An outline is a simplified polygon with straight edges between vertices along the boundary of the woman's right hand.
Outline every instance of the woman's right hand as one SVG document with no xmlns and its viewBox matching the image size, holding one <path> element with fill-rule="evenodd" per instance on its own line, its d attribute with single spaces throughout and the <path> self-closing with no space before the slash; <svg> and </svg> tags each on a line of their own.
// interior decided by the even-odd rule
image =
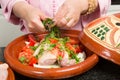
<svg viewBox="0 0 120 80">
<path fill-rule="evenodd" d="M 25 20 L 25 21 L 27 25 L 28 30 L 31 32 L 39 32 L 40 33 L 45 32 L 45 28 L 43 24 L 42 25 L 42 20 L 46 19 L 48 17 L 46 15 L 37 8 L 34 7 L 30 5 L 26 2 L 20 1 L 22 2 L 17 2 L 13 7 L 13 13 L 18 17 L 24 20 Z"/>
</svg>

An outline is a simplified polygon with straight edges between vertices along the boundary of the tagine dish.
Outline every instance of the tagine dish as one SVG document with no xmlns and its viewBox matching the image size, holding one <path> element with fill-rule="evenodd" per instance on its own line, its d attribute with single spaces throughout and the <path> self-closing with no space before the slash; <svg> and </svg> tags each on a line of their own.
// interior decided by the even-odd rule
<svg viewBox="0 0 120 80">
<path fill-rule="evenodd" d="M 79 75 L 87 71 L 92 68 L 97 64 L 98 60 L 98 56 L 82 45 L 79 40 L 79 36 L 78 38 L 80 32 L 75 30 L 60 30 L 60 33 L 62 33 L 62 35 L 56 35 L 56 33 L 52 32 L 48 33 L 38 34 L 33 33 L 24 35 L 17 38 L 10 43 L 5 49 L 5 54 L 4 54 L 6 62 L 10 65 L 12 69 L 21 74 L 25 76 L 26 76 L 39 79 L 59 79 L 66 78 L 74 76 Z M 56 30 L 55 32 L 57 32 Z"/>
<path fill-rule="evenodd" d="M 115 14 L 100 18 L 97 19 L 87 25 L 83 31 L 80 36 L 80 40 L 84 45 L 85 46 L 90 49 L 90 50 L 94 52 L 103 58 L 104 58 L 115 63 L 116 64 L 120 65 L 120 13 L 116 14 Z"/>
</svg>

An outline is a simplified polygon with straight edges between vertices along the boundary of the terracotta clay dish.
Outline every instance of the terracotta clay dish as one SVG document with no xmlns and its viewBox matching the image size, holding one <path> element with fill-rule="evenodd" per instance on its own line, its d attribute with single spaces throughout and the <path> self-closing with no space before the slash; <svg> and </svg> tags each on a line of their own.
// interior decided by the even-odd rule
<svg viewBox="0 0 120 80">
<path fill-rule="evenodd" d="M 83 46 L 85 52 L 87 56 L 85 60 L 85 61 L 82 62 L 74 65 L 60 68 L 52 68 L 48 69 L 42 68 L 36 68 L 29 66 L 24 65 L 18 61 L 18 54 L 21 50 L 24 45 L 25 47 L 25 43 L 24 43 L 27 39 L 28 34 L 21 36 L 17 38 L 10 43 L 8 45 L 5 49 L 4 56 L 6 61 L 10 66 L 12 69 L 21 74 L 25 76 L 26 76 L 39 79 L 59 79 L 66 78 L 74 76 L 79 75 L 89 70 L 94 67 L 97 63 L 99 59 L 98 60 L 98 56 L 89 50 L 85 47 Z M 79 42 L 80 42 L 78 37 L 80 32 L 79 31 L 69 30 L 61 30 L 61 31 L 63 35 L 64 36 L 68 36 L 74 39 Z M 45 34 L 39 34 L 40 35 L 38 36 L 43 36 L 47 34 L 48 33 L 43 33 Z M 38 35 L 38 34 L 34 34 L 33 32 L 34 35 Z"/>
<path fill-rule="evenodd" d="M 120 13 L 116 14 L 115 14 L 100 18 L 97 19 L 93 21 L 86 26 L 83 31 L 80 35 L 80 39 L 81 43 L 85 44 L 83 45 L 85 46 L 92 51 L 98 55 L 106 59 L 115 63 L 116 64 L 120 65 Z"/>
<path fill-rule="evenodd" d="M 15 77 L 13 72 L 11 68 L 8 68 L 8 76 L 7 80 L 15 80 Z M 0 62 L 1 65 L 3 63 L 1 62 Z"/>
</svg>

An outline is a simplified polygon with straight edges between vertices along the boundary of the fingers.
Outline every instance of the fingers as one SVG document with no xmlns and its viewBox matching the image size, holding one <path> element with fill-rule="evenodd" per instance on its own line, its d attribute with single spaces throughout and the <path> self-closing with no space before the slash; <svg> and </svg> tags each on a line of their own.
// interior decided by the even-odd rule
<svg viewBox="0 0 120 80">
<path fill-rule="evenodd" d="M 70 28 L 76 25 L 79 20 L 81 12 L 80 8 L 81 9 L 80 7 L 79 9 L 80 6 L 78 2 L 80 1 L 78 0 L 79 1 L 69 0 L 64 0 L 66 1 L 62 4 L 64 5 L 61 5 L 56 14 L 54 20 L 59 27 L 66 27 Z"/>
<path fill-rule="evenodd" d="M 68 23 L 65 25 L 68 27 L 73 27 L 75 23 L 73 22 L 75 22 L 74 19 L 70 19 Z"/>
<path fill-rule="evenodd" d="M 28 24 L 28 30 L 31 32 L 38 33 L 42 33 L 46 31 L 44 27 L 44 26 L 39 18 L 35 18 L 37 19 L 32 20 L 32 22 Z"/>
<path fill-rule="evenodd" d="M 56 24 L 60 27 L 66 27 L 70 28 L 74 26 L 75 26 L 75 23 L 76 25 L 79 19 L 79 16 L 75 16 L 71 13 L 68 13 L 64 15 L 60 20 L 56 20 Z"/>
<path fill-rule="evenodd" d="M 46 19 L 47 18 L 51 18 L 45 15 L 45 14 L 41 12 L 39 16 L 40 16 L 40 18 L 42 21 Z M 42 15 L 42 16 L 41 17 L 41 15 Z"/>
</svg>

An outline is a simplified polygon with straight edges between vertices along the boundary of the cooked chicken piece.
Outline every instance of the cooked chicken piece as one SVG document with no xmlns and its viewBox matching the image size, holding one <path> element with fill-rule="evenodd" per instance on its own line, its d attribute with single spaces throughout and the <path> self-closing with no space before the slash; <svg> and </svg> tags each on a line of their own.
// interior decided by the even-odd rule
<svg viewBox="0 0 120 80">
<path fill-rule="evenodd" d="M 86 56 L 85 52 L 81 52 L 83 53 L 79 53 L 77 56 L 79 59 L 80 57 L 80 62 L 84 61 L 86 57 Z"/>
<path fill-rule="evenodd" d="M 72 65 L 76 63 L 76 60 L 74 59 L 69 59 L 69 56 L 67 52 L 66 53 L 65 51 L 64 56 L 60 62 L 58 63 L 62 66 L 68 66 Z"/>
<path fill-rule="evenodd" d="M 62 66 L 68 66 L 76 64 L 76 60 L 74 59 L 69 59 L 69 56 L 67 52 L 65 52 L 65 54 L 61 61 L 58 63 Z M 83 53 L 79 53 L 77 56 L 80 60 L 80 62 L 84 61 L 86 57 L 86 56 L 85 52 L 81 52 Z"/>
<path fill-rule="evenodd" d="M 55 63 L 57 59 L 57 56 L 55 55 L 50 51 L 45 51 L 44 50 L 43 55 L 42 54 L 38 60 L 38 65 L 51 65 Z"/>
<path fill-rule="evenodd" d="M 7 72 L 8 66 L 5 62 L 4 64 L 0 64 L 0 80 L 7 80 L 8 74 L 8 70 Z"/>
</svg>

